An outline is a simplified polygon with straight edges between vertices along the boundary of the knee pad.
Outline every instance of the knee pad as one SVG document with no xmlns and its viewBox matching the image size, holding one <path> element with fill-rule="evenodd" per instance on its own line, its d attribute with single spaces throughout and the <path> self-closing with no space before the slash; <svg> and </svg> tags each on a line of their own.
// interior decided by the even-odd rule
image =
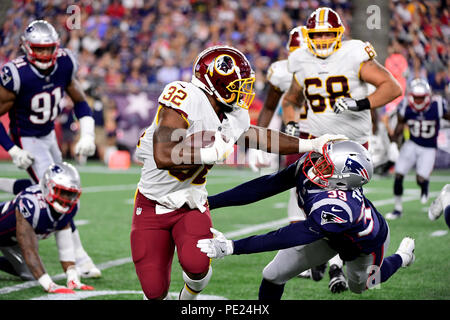
<svg viewBox="0 0 450 320">
<path fill-rule="evenodd" d="M 403 177 L 397 177 L 396 175 L 394 182 L 394 195 L 399 196 L 401 196 L 403 193 Z"/>
<path fill-rule="evenodd" d="M 191 279 L 183 270 L 183 279 L 190 289 L 195 290 L 193 291 L 199 292 L 203 290 L 208 284 L 212 276 L 212 267 L 210 266 L 207 273 L 205 277 L 199 280 L 195 280 Z"/>
</svg>

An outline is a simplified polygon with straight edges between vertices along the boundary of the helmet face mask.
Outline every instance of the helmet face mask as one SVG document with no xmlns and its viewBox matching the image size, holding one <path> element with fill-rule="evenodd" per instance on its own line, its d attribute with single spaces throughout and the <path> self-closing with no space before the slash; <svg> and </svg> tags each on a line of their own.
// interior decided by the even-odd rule
<svg viewBox="0 0 450 320">
<path fill-rule="evenodd" d="M 317 160 L 312 159 L 319 154 L 312 152 L 308 154 L 303 166 L 303 172 L 310 181 L 322 188 L 329 190 L 339 189 L 342 190 L 352 190 L 360 187 L 369 182 L 373 174 L 373 166 L 370 154 L 362 145 L 353 141 L 342 141 L 330 142 L 324 145 L 323 150 L 323 155 Z"/>
<path fill-rule="evenodd" d="M 306 26 L 307 30 L 306 35 L 306 40 L 309 50 L 315 55 L 321 58 L 325 58 L 329 56 L 341 47 L 341 43 L 345 28 L 338 14 L 333 10 L 329 8 L 318 8 L 309 16 Z"/>
<path fill-rule="evenodd" d="M 21 48 L 25 53 L 29 62 L 36 66 L 38 69 L 47 70 L 55 64 L 58 52 L 59 44 L 59 37 L 53 26 L 49 23 L 43 20 L 36 20 L 29 24 L 21 38 L 22 42 Z"/>
<path fill-rule="evenodd" d="M 79 174 L 73 166 L 65 162 L 58 164 L 52 164 L 45 172 L 43 177 L 40 182 L 44 197 L 48 204 L 57 212 L 63 214 L 70 212 L 78 202 L 81 194 L 81 186 Z"/>
<path fill-rule="evenodd" d="M 415 79 L 411 82 L 408 94 L 408 101 L 412 108 L 419 112 L 427 110 L 430 105 L 431 101 L 431 89 L 427 81 L 423 79 Z"/>
<path fill-rule="evenodd" d="M 248 109 L 253 101 L 255 94 L 253 87 L 255 80 L 255 75 L 246 57 L 237 49 L 227 46 L 215 46 L 202 51 L 194 63 L 193 70 L 192 83 L 202 89 L 210 95 L 213 95 L 218 102 L 232 108 L 239 107 Z"/>
</svg>

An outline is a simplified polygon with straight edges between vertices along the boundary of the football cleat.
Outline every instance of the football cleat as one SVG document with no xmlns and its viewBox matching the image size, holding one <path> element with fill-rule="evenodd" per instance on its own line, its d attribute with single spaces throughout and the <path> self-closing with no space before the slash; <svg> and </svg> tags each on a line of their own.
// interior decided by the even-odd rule
<svg viewBox="0 0 450 320">
<path fill-rule="evenodd" d="M 79 274 L 81 278 L 100 278 L 101 276 L 101 272 L 95 265 L 90 258 L 81 263 L 77 262 L 76 267 Z"/>
<path fill-rule="evenodd" d="M 402 212 L 397 210 L 393 210 L 395 211 L 386 214 L 385 218 L 389 220 L 395 220 L 400 218 L 402 214 Z"/>
<path fill-rule="evenodd" d="M 423 194 L 422 193 L 421 198 L 420 200 L 422 204 L 426 204 L 428 201 L 428 194 Z"/>
<path fill-rule="evenodd" d="M 331 292 L 334 293 L 340 293 L 348 289 L 348 284 L 342 269 L 338 267 L 339 266 L 333 264 L 332 266 L 331 264 L 329 271 L 330 281 L 328 286 Z"/>
<path fill-rule="evenodd" d="M 443 212 L 443 206 L 440 197 L 438 197 L 432 202 L 428 210 L 428 216 L 431 221 L 437 220 L 442 214 Z"/>
<path fill-rule="evenodd" d="M 411 265 L 413 264 L 415 260 L 415 256 L 414 252 L 415 248 L 415 240 L 409 237 L 405 237 L 401 242 L 396 252 L 402 259 L 402 267 L 406 267 Z"/>
<path fill-rule="evenodd" d="M 323 279 L 327 267 L 327 263 L 325 263 L 312 268 L 311 269 L 311 279 L 315 281 L 319 281 Z"/>
<path fill-rule="evenodd" d="M 307 269 L 309 270 L 306 270 L 297 275 L 298 278 L 302 278 L 309 279 L 311 278 L 311 269 Z"/>
</svg>

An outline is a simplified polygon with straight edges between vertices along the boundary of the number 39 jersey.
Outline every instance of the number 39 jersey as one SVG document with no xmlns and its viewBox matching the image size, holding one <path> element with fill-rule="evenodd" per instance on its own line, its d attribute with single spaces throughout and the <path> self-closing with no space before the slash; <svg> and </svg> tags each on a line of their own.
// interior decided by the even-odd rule
<svg viewBox="0 0 450 320">
<path fill-rule="evenodd" d="M 440 120 L 448 111 L 447 101 L 439 96 L 433 96 L 429 107 L 423 111 L 417 111 L 410 106 L 407 99 L 404 99 L 400 105 L 398 112 L 400 116 L 404 118 L 405 123 L 408 125 L 410 134 L 410 139 L 417 144 L 423 147 L 432 148 L 437 148 L 437 139 L 439 132 L 440 124 Z"/>
<path fill-rule="evenodd" d="M 335 134 L 344 134 L 350 139 L 362 143 L 367 142 L 371 131 L 371 120 L 370 109 L 358 112 L 344 112 L 340 114 L 334 113 L 333 106 L 337 98 L 344 97 L 350 97 L 357 100 L 366 98 L 374 87 L 360 79 L 359 74 L 362 63 L 374 58 L 376 54 L 370 43 L 357 40 L 342 41 L 342 47 L 325 59 L 317 58 L 306 48 L 300 48 L 291 53 L 288 59 L 288 70 L 294 74 L 295 79 L 302 88 L 308 109 L 308 121 L 310 133 L 316 137 L 326 133 Z"/>
<path fill-rule="evenodd" d="M 220 128 L 223 135 L 230 139 L 237 141 L 242 134 L 248 130 L 250 123 L 248 111 L 242 108 L 237 108 L 230 112 L 225 114 L 225 118 L 221 121 L 214 110 L 206 95 L 201 89 L 189 82 L 176 81 L 166 85 L 158 100 L 160 106 L 151 126 L 146 129 L 138 142 L 136 150 L 136 157 L 144 163 L 141 173 L 141 177 L 138 186 L 139 191 L 146 197 L 159 203 L 156 207 L 156 214 L 166 213 L 181 207 L 186 204 L 192 209 L 197 208 L 203 212 L 207 198 L 206 183 L 206 175 L 212 166 L 201 166 L 197 168 L 185 170 L 162 170 L 157 168 L 153 154 L 153 135 L 158 125 L 160 109 L 164 106 L 172 109 L 178 112 L 188 124 L 186 136 L 202 131 L 216 131 Z"/>
<path fill-rule="evenodd" d="M 33 136 L 40 137 L 48 134 L 54 129 L 54 121 L 60 112 L 59 103 L 63 96 L 65 89 L 71 82 L 77 70 L 77 63 L 71 52 L 67 49 L 59 49 L 57 59 L 52 71 L 47 75 L 42 74 L 29 62 L 25 56 L 19 57 L 5 64 L 2 69 L 0 82 L 3 87 L 17 95 L 13 107 L 9 110 L 10 130 L 14 137 L 23 136 Z"/>
</svg>

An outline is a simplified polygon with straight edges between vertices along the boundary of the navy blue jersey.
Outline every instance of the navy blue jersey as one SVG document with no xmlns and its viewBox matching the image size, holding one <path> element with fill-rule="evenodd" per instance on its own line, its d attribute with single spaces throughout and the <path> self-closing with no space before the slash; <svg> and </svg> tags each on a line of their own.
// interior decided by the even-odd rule
<svg viewBox="0 0 450 320">
<path fill-rule="evenodd" d="M 56 62 L 51 72 L 47 75 L 42 74 L 29 62 L 25 56 L 19 57 L 5 64 L 2 69 L 1 79 L 0 83 L 6 89 L 15 93 L 16 97 L 13 107 L 9 111 L 10 127 L 10 131 L 16 143 L 18 138 L 22 136 L 34 136 L 38 137 L 47 135 L 53 130 L 55 117 L 61 112 L 59 104 L 64 94 L 65 89 L 68 87 L 76 73 L 77 69 L 76 61 L 71 52 L 67 49 L 59 49 Z"/>
<path fill-rule="evenodd" d="M 430 105 L 426 110 L 420 112 L 411 107 L 406 99 L 403 100 L 399 108 L 399 115 L 404 118 L 405 123 L 408 125 L 410 133 L 410 139 L 417 144 L 424 147 L 437 148 L 437 138 L 439 133 L 440 123 L 440 119 L 448 112 L 448 108 L 446 100 L 438 96 L 433 96 Z"/>
<path fill-rule="evenodd" d="M 16 219 L 15 210 L 18 209 L 21 214 L 31 225 L 39 239 L 46 238 L 55 231 L 63 229 L 72 221 L 78 209 L 78 203 L 72 210 L 66 214 L 59 214 L 51 210 L 49 205 L 45 200 L 39 185 L 32 185 L 21 192 L 11 201 L 0 203 L 0 246 L 10 246 L 16 244 Z"/>
<path fill-rule="evenodd" d="M 350 261 L 362 253 L 369 254 L 382 247 L 387 237 L 388 228 L 385 220 L 372 204 L 363 194 L 362 188 L 354 190 L 336 190 L 328 191 L 317 186 L 307 179 L 301 168 L 304 157 L 282 171 L 255 179 L 220 194 L 208 197 L 209 204 L 211 209 L 224 206 L 241 205 L 257 201 L 295 187 L 297 193 L 299 206 L 304 209 L 307 219 L 287 226 L 263 235 L 254 236 L 234 241 L 234 254 L 238 254 L 277 250 L 310 243 L 323 238 L 327 240 L 330 246 L 337 251 L 343 260 Z"/>
</svg>

